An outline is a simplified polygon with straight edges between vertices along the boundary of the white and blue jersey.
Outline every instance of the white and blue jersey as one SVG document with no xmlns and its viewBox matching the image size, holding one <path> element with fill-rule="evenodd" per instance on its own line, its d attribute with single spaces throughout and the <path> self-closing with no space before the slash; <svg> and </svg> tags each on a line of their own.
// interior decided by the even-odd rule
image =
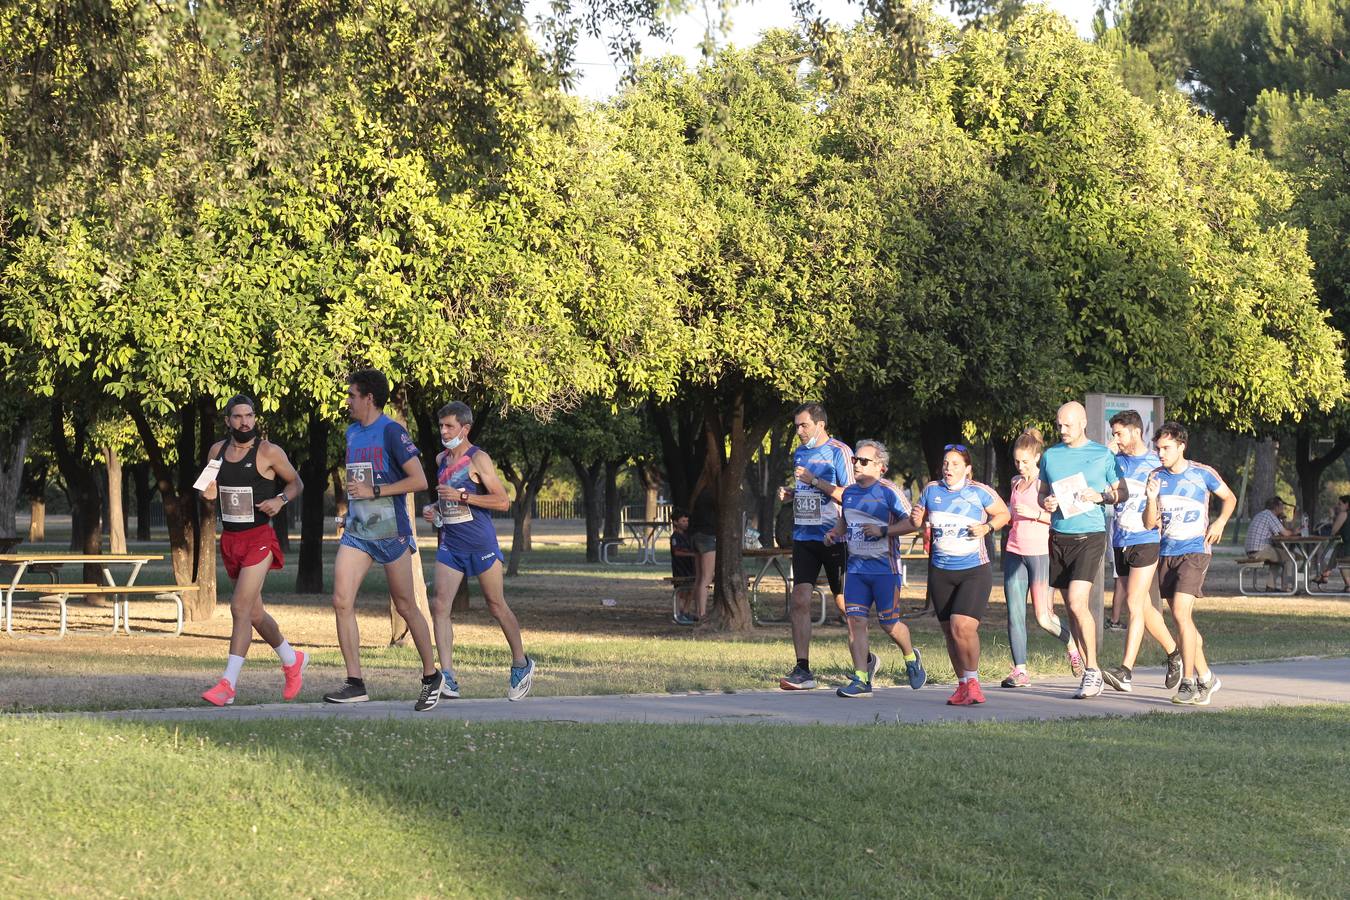
<svg viewBox="0 0 1350 900">
<path fill-rule="evenodd" d="M 1147 451 L 1143 455 L 1133 456 L 1122 453 L 1116 454 L 1117 463 L 1128 489 L 1128 496 L 1125 501 L 1115 504 L 1112 527 L 1112 547 L 1118 548 L 1160 542 L 1158 529 L 1146 529 L 1143 525 L 1143 512 L 1146 505 L 1145 486 L 1150 473 L 1161 466 L 1161 461 L 1155 452 Z"/>
<path fill-rule="evenodd" d="M 830 532 L 836 524 L 840 510 L 839 504 L 807 482 L 797 481 L 793 491 L 794 511 L 793 540 L 822 542 L 826 533 Z M 846 486 L 854 483 L 852 459 L 854 455 L 848 445 L 835 439 L 831 439 L 813 449 L 801 444 L 794 453 L 794 465 L 806 468 L 817 478 L 837 486 Z"/>
<path fill-rule="evenodd" d="M 1210 554 L 1210 548 L 1205 542 L 1205 535 L 1209 525 L 1209 503 L 1211 494 L 1226 486 L 1221 476 L 1211 467 L 1188 460 L 1187 469 L 1175 474 L 1162 467 L 1153 470 L 1161 484 L 1158 502 L 1161 519 L 1160 556 L 1171 557 L 1197 553 Z"/>
<path fill-rule="evenodd" d="M 346 475 L 348 484 L 367 482 L 373 485 L 388 485 L 405 478 L 404 464 L 420 454 L 405 428 L 382 413 L 374 422 L 367 426 L 357 422 L 349 426 L 346 432 Z M 413 532 L 407 512 L 405 496 L 399 495 L 349 500 L 345 534 L 362 540 L 377 541 L 411 536 Z"/>
<path fill-rule="evenodd" d="M 899 538 L 895 536 L 869 537 L 864 531 L 864 525 L 874 525 L 883 529 L 910 516 L 911 506 L 899 488 L 889 480 L 880 479 L 865 488 L 855 483 L 844 489 L 842 504 L 848 550 L 847 574 L 901 574 Z"/>
<path fill-rule="evenodd" d="M 945 481 L 932 481 L 926 485 L 916 506 L 926 510 L 925 522 L 931 526 L 931 563 L 935 568 L 952 571 L 974 568 L 989 561 L 984 538 L 971 535 L 969 527 L 987 522 L 991 518 L 987 511 L 1002 502 L 988 485 L 968 480 L 955 488 L 948 487 Z"/>
</svg>

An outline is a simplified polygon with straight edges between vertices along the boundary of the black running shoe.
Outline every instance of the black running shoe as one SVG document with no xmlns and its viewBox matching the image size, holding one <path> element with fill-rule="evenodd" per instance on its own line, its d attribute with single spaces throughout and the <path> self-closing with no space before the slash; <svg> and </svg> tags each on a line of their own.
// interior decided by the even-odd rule
<svg viewBox="0 0 1350 900">
<path fill-rule="evenodd" d="M 790 691 L 815 689 L 817 685 L 812 672 L 799 666 L 795 666 L 792 672 L 780 680 L 779 684 L 781 689 Z"/>
<path fill-rule="evenodd" d="M 328 693 L 323 696 L 324 703 L 349 703 L 364 702 L 369 700 L 369 696 L 363 683 L 355 681 L 349 678 L 345 684 L 339 689 Z"/>
<path fill-rule="evenodd" d="M 1179 649 L 1168 655 L 1167 662 L 1167 667 L 1164 684 L 1167 689 L 1172 690 L 1177 688 L 1182 679 L 1182 659 Z"/>
<path fill-rule="evenodd" d="M 442 687 L 444 682 L 442 673 L 438 670 L 431 676 L 422 678 L 421 691 L 414 707 L 415 711 L 421 712 L 433 709 L 439 702 Z"/>
<path fill-rule="evenodd" d="M 1102 675 L 1104 682 L 1118 692 L 1132 692 L 1132 675 L 1131 670 L 1123 666 L 1119 666 L 1114 669 L 1103 671 Z"/>
</svg>

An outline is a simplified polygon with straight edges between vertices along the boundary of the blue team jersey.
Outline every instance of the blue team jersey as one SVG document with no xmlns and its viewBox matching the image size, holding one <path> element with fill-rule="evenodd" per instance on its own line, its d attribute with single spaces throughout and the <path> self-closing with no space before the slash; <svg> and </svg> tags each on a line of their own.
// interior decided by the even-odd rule
<svg viewBox="0 0 1350 900">
<path fill-rule="evenodd" d="M 823 541 L 824 535 L 833 529 L 837 521 L 840 508 L 839 504 L 805 482 L 797 481 L 794 487 L 794 518 L 793 541 Z M 837 486 L 846 486 L 854 483 L 851 449 L 844 443 L 835 439 L 831 439 L 818 447 L 812 449 L 800 444 L 794 453 L 794 465 L 806 468 L 818 478 Z"/>
<path fill-rule="evenodd" d="M 1047 449 L 1042 456 L 1040 467 L 1040 479 L 1053 490 L 1054 483 L 1081 473 L 1085 480 L 1087 488 L 1101 493 L 1108 487 L 1119 482 L 1122 476 L 1116 457 L 1102 444 L 1089 441 L 1077 447 L 1058 444 Z M 1083 534 L 1105 532 L 1105 513 L 1100 504 L 1067 519 L 1059 508 L 1052 515 L 1051 527 L 1053 531 L 1066 534 Z"/>
<path fill-rule="evenodd" d="M 1116 455 L 1119 467 L 1128 488 L 1128 498 L 1114 506 L 1112 533 L 1112 547 L 1125 547 L 1159 542 L 1160 536 L 1157 529 L 1144 529 L 1142 517 L 1146 503 L 1145 487 L 1148 476 L 1155 469 L 1161 467 L 1161 461 L 1155 452 L 1147 451 L 1143 455 L 1133 456 L 1122 453 Z"/>
<path fill-rule="evenodd" d="M 910 516 L 910 505 L 898 487 L 888 480 L 880 479 L 866 488 L 853 484 L 845 488 L 842 503 L 848 549 L 847 572 L 851 574 L 901 574 L 899 537 L 868 537 L 863 530 L 864 525 L 876 525 L 885 528 Z"/>
<path fill-rule="evenodd" d="M 441 522 L 439 537 L 439 546 L 451 552 L 464 553 L 498 549 L 497 535 L 489 511 L 480 507 L 460 503 L 456 500 L 442 500 L 437 497 L 437 509 Z M 470 478 L 472 457 L 480 451 L 478 447 L 472 445 L 452 464 L 449 451 L 442 454 L 438 462 L 438 486 L 442 484 L 477 495 L 485 494 L 486 490 Z"/>
<path fill-rule="evenodd" d="M 972 536 L 969 530 L 971 526 L 987 522 L 991 518 L 987 511 L 1001 502 L 993 490 L 982 483 L 967 481 L 955 489 L 948 487 L 945 481 L 934 481 L 927 484 L 916 506 L 926 510 L 925 522 L 931 526 L 931 564 L 936 568 L 949 571 L 973 568 L 989 561 L 984 538 Z"/>
<path fill-rule="evenodd" d="M 1154 470 L 1160 482 L 1158 503 L 1161 516 L 1161 531 L 1160 556 L 1177 556 L 1194 553 L 1211 553 L 1210 548 L 1205 542 L 1205 534 L 1209 525 L 1209 495 L 1226 486 L 1220 475 L 1211 467 L 1188 460 L 1187 468 L 1177 475 L 1161 467 Z"/>
<path fill-rule="evenodd" d="M 347 430 L 346 475 L 349 483 L 366 482 L 382 485 L 394 483 L 405 477 L 404 463 L 418 456 L 419 451 L 404 428 L 386 415 L 382 415 L 367 427 L 355 422 Z M 381 540 L 411 536 L 413 532 L 407 512 L 405 495 L 349 500 L 346 527 L 347 534 L 363 540 Z"/>
</svg>

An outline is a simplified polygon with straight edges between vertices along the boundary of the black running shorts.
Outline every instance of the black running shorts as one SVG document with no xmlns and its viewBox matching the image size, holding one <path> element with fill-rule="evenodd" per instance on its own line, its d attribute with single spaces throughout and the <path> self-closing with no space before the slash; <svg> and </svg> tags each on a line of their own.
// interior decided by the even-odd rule
<svg viewBox="0 0 1350 900">
<path fill-rule="evenodd" d="M 956 570 L 946 570 L 930 566 L 928 581 L 928 588 L 937 618 L 941 622 L 946 622 L 954 615 L 961 615 L 980 620 L 986 611 L 992 587 L 992 576 L 990 563 L 984 563 L 974 567 Z"/>
<path fill-rule="evenodd" d="M 1094 581 L 1105 558 L 1106 536 L 1103 531 L 1084 534 L 1063 534 L 1051 531 L 1049 543 L 1049 571 L 1051 588 L 1067 589 L 1071 581 Z"/>
<path fill-rule="evenodd" d="M 1161 556 L 1158 577 L 1161 597 L 1169 600 L 1179 593 L 1192 595 L 1197 598 L 1203 596 L 1202 589 L 1211 557 L 1209 553 L 1192 553 L 1176 556 Z"/>
<path fill-rule="evenodd" d="M 823 567 L 832 593 L 837 596 L 842 593 L 842 575 L 846 561 L 846 544 L 839 543 L 828 546 L 821 541 L 794 541 L 792 545 L 792 565 L 794 585 L 808 584 L 814 586 Z"/>
</svg>

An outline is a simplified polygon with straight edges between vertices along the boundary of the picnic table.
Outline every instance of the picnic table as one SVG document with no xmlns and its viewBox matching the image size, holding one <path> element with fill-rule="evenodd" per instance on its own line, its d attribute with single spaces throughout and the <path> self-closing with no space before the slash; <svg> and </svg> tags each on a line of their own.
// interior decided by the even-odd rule
<svg viewBox="0 0 1350 900">
<path fill-rule="evenodd" d="M 624 562 L 609 559 L 610 552 L 619 546 L 621 542 L 612 540 L 601 542 L 601 561 L 610 565 L 657 565 L 656 545 L 661 535 L 672 527 L 669 522 L 657 520 L 625 520 L 622 525 L 632 536 L 638 550 L 638 559 L 634 562 Z"/>
<path fill-rule="evenodd" d="M 1313 577 L 1321 574 L 1313 570 L 1324 549 L 1333 542 L 1339 540 L 1337 536 L 1315 535 L 1302 536 L 1297 535 L 1289 537 L 1275 536 L 1271 537 L 1271 545 L 1277 547 L 1289 558 L 1294 568 L 1293 590 L 1288 594 L 1338 593 L 1327 591 L 1314 592 L 1311 586 Z M 1302 588 L 1300 592 L 1300 575 L 1302 579 Z"/>
<path fill-rule="evenodd" d="M 756 624 L 767 623 L 777 623 L 788 620 L 791 606 L 791 597 L 794 585 L 791 570 L 792 547 L 752 548 L 742 550 L 742 559 L 762 560 L 763 562 L 750 583 L 750 597 L 752 610 Z M 769 619 L 759 615 L 759 593 L 762 583 L 770 568 L 774 568 L 784 584 L 784 619 Z M 814 621 L 816 625 L 823 625 L 828 615 L 828 598 L 826 592 L 819 588 L 814 588 L 814 593 L 820 596 L 821 610 L 819 618 Z M 786 569 L 783 561 L 787 561 Z"/>
<path fill-rule="evenodd" d="M 163 559 L 162 555 L 150 554 L 8 553 L 0 554 L 0 566 L 14 566 L 14 572 L 4 591 L 5 631 L 11 636 L 18 637 L 13 630 L 13 606 L 16 593 L 35 595 L 34 601 L 46 598 L 56 599 L 60 605 L 60 629 L 57 635 L 44 637 L 62 637 L 67 631 L 67 603 L 71 597 L 111 594 L 113 615 L 112 633 L 117 635 L 119 628 L 127 635 L 133 634 L 129 621 L 131 596 L 151 596 L 174 601 L 177 609 L 177 634 L 181 634 L 184 615 L 182 592 L 196 590 L 195 586 L 162 585 L 150 586 L 135 585 L 136 579 L 146 563 Z M 80 583 L 39 583 L 25 578 L 38 573 L 54 577 L 63 565 L 97 565 L 102 569 L 104 584 Z M 121 582 L 114 575 L 114 569 L 126 575 Z"/>
</svg>

